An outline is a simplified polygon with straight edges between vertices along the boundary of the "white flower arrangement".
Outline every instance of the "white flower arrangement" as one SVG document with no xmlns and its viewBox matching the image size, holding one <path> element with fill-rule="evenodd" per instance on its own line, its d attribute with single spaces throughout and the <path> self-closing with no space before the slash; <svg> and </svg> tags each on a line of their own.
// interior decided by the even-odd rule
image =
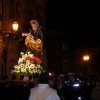
<svg viewBox="0 0 100 100">
<path fill-rule="evenodd" d="M 40 74 L 42 74 L 40 73 L 44 71 L 41 65 L 41 60 L 37 57 L 36 57 L 32 54 L 29 52 L 23 53 L 25 52 L 21 52 L 21 56 L 18 61 L 18 64 L 14 66 L 14 69 L 12 70 L 11 71 L 12 74 L 21 75 L 29 75 Z"/>
</svg>

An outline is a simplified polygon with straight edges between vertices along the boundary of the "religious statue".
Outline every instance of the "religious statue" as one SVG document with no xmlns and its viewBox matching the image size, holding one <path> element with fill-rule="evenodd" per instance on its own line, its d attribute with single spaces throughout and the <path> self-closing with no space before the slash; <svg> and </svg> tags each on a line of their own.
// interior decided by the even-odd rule
<svg viewBox="0 0 100 100">
<path fill-rule="evenodd" d="M 32 52 L 36 55 L 40 55 L 42 50 L 43 44 L 43 35 L 41 30 L 41 26 L 40 28 L 39 24 L 37 20 L 33 20 L 33 18 L 30 22 L 31 28 L 29 33 L 23 33 L 22 36 L 26 36 L 25 41 L 25 45 L 27 46 L 28 50 Z"/>
</svg>

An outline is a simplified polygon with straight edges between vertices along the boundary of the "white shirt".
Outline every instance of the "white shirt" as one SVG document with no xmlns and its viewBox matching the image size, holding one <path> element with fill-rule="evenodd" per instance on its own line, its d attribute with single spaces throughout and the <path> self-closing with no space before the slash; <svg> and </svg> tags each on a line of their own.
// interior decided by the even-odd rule
<svg viewBox="0 0 100 100">
<path fill-rule="evenodd" d="M 57 91 L 56 90 L 49 87 L 49 85 L 48 84 L 39 84 L 37 87 L 31 89 L 30 93 L 29 100 L 60 100 L 60 97 L 57 95 Z M 43 97 L 45 95 L 46 98 L 45 99 L 40 98 Z M 36 96 L 38 97 L 38 99 L 35 99 Z M 50 91 L 48 92 L 49 89 Z M 47 93 L 47 94 L 46 93 Z M 46 95 L 45 94 L 46 94 Z"/>
</svg>

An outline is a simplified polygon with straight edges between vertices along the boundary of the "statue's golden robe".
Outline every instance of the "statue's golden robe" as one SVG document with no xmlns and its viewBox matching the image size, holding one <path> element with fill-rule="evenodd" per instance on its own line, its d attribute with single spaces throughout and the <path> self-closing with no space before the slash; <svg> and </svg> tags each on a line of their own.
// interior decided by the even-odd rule
<svg viewBox="0 0 100 100">
<path fill-rule="evenodd" d="M 35 39 L 29 36 L 27 36 L 25 40 L 25 45 L 32 50 L 34 50 L 38 53 L 40 53 L 42 50 L 43 44 L 42 40 L 37 38 L 38 39 Z"/>
</svg>

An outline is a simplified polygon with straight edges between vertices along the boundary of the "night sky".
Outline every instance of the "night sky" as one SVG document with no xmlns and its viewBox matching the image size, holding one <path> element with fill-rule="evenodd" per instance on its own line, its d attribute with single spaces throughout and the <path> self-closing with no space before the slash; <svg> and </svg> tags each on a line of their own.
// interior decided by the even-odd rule
<svg viewBox="0 0 100 100">
<path fill-rule="evenodd" d="M 52 68 L 56 70 L 59 67 L 61 60 L 62 57 L 58 57 L 57 54 L 58 56 L 61 52 L 60 51 L 61 47 L 60 43 L 58 47 L 57 42 L 58 41 L 55 41 L 59 39 L 59 38 L 63 40 L 67 43 L 68 51 L 69 52 L 73 51 L 74 49 L 87 48 L 100 48 L 100 24 L 99 26 L 100 22 L 99 7 L 99 3 L 95 1 L 75 1 L 57 0 L 48 0 L 46 12 L 46 29 L 49 30 L 60 30 L 61 33 L 60 34 L 58 33 L 55 34 L 49 33 L 52 38 L 53 39 L 46 37 L 47 41 L 47 47 L 46 45 L 47 51 L 47 59 L 49 63 L 50 69 L 52 65 L 53 66 Z M 100 54 L 95 54 L 95 57 L 92 59 L 95 61 L 93 61 L 93 65 L 95 69 L 100 65 L 99 62 L 100 57 L 99 56 Z M 77 60 L 77 56 L 74 55 L 72 55 L 76 57 L 71 57 L 74 61 Z M 57 39 L 56 40 L 52 40 L 55 39 Z M 62 66 L 61 64 L 60 68 Z M 96 60 L 94 60 L 95 59 L 96 57 Z M 59 49 L 59 53 L 58 51 Z M 79 66 L 78 64 L 77 66 Z"/>
<path fill-rule="evenodd" d="M 100 47 L 100 40 L 99 38 L 100 30 L 99 26 L 100 22 L 99 7 L 98 2 L 77 1 L 71 2 L 73 1 L 59 0 L 49 0 L 47 6 L 47 12 L 46 14 L 47 18 L 46 23 L 47 21 L 47 29 L 50 30 L 60 30 L 64 33 L 61 34 L 65 34 L 67 35 L 71 45 L 72 44 L 73 44 L 72 46 L 78 47 L 83 45 L 83 47 Z"/>
</svg>

